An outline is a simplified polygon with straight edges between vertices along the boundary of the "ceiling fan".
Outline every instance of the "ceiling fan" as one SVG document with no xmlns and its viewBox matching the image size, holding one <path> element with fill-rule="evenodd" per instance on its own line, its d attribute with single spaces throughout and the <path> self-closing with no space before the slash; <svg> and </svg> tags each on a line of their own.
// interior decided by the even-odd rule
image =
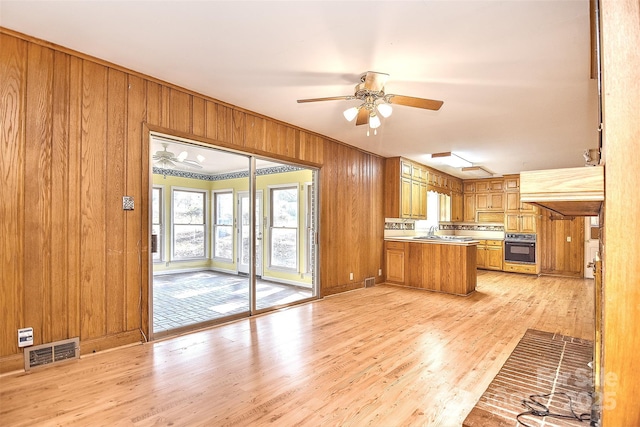
<svg viewBox="0 0 640 427">
<path fill-rule="evenodd" d="M 180 166 L 184 166 L 202 170 L 202 165 L 197 161 L 187 159 L 188 153 L 184 150 L 176 157 L 174 153 L 167 150 L 168 143 L 162 143 L 163 149 L 156 152 L 152 157 L 155 166 L 165 169 L 172 169 Z"/>
<path fill-rule="evenodd" d="M 360 106 L 350 108 L 344 111 L 345 118 L 349 121 L 356 119 L 356 125 L 369 124 L 370 128 L 375 129 L 381 125 L 378 113 L 386 118 L 391 115 L 392 109 L 390 104 L 404 105 L 406 106 L 434 110 L 439 110 L 443 104 L 443 101 L 434 100 L 393 94 L 386 94 L 384 86 L 389 76 L 388 74 L 378 72 L 368 71 L 360 77 L 361 82 L 355 86 L 355 90 L 353 95 L 340 96 L 296 100 L 300 103 L 335 100 L 352 100 L 357 99 L 363 102 Z"/>
</svg>

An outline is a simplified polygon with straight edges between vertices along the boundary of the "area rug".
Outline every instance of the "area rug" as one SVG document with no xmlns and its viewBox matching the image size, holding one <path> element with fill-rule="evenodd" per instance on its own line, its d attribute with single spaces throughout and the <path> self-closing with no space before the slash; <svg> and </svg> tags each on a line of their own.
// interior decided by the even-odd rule
<svg viewBox="0 0 640 427">
<path fill-rule="evenodd" d="M 588 418 L 591 412 L 592 398 L 592 370 L 588 364 L 593 360 L 593 345 L 591 341 L 530 329 L 525 332 L 523 337 L 464 422 L 462 427 L 478 427 L 482 426 L 511 427 L 521 426 L 544 427 L 589 426 Z M 551 415 L 568 416 L 564 418 Z M 530 412 L 538 412 L 536 416 Z M 582 421 L 574 417 L 582 417 Z M 523 399 L 527 405 L 523 405 Z M 529 412 L 525 415 L 517 415 Z"/>
</svg>

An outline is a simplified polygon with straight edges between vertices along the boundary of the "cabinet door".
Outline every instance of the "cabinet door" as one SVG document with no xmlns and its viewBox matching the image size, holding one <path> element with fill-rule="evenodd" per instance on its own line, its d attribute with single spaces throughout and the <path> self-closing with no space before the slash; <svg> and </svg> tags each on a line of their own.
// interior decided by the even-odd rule
<svg viewBox="0 0 640 427">
<path fill-rule="evenodd" d="M 476 193 L 476 210 L 480 210 L 481 211 L 490 209 L 490 194 L 488 193 L 481 193 L 483 194 L 478 193 L 477 195 Z"/>
<path fill-rule="evenodd" d="M 402 218 L 411 218 L 412 211 L 411 206 L 412 187 L 412 183 L 410 179 L 406 178 L 402 178 L 401 187 L 401 210 L 402 208 L 401 214 Z"/>
<path fill-rule="evenodd" d="M 504 181 L 502 180 L 491 180 L 489 184 L 489 191 L 496 192 L 500 192 L 504 191 Z"/>
<path fill-rule="evenodd" d="M 520 210 L 520 200 L 519 193 L 517 192 L 509 192 L 507 193 L 506 194 L 506 210 L 507 212 L 512 211 L 516 211 L 516 212 Z"/>
<path fill-rule="evenodd" d="M 519 177 L 508 177 L 510 178 L 505 178 L 504 182 L 505 190 L 508 191 L 519 191 Z"/>
<path fill-rule="evenodd" d="M 473 193 L 476 191 L 475 182 L 465 182 L 463 183 L 464 193 Z"/>
<path fill-rule="evenodd" d="M 404 250 L 394 249 L 387 249 L 386 254 L 386 261 L 387 281 L 397 283 L 404 284 L 405 278 L 404 266 L 405 262 L 405 254 Z"/>
<path fill-rule="evenodd" d="M 428 172 L 424 169 L 415 165 L 413 165 L 412 176 L 412 180 L 416 181 L 425 182 L 426 182 Z"/>
<path fill-rule="evenodd" d="M 409 162 L 401 161 L 401 175 L 402 177 L 411 178 L 412 176 L 412 166 Z"/>
<path fill-rule="evenodd" d="M 538 216 L 534 214 L 522 214 L 520 219 L 521 221 L 521 232 L 526 233 L 536 233 L 537 231 L 536 221 Z"/>
<path fill-rule="evenodd" d="M 494 270 L 502 270 L 503 256 L 503 251 L 502 247 L 492 246 L 487 246 L 485 261 L 486 263 L 486 268 Z"/>
<path fill-rule="evenodd" d="M 488 192 L 490 192 L 489 191 L 491 187 L 490 182 L 487 180 L 480 180 L 482 181 L 477 181 L 475 185 L 475 190 L 477 193 Z"/>
<path fill-rule="evenodd" d="M 489 207 L 491 210 L 500 211 L 504 211 L 504 194 L 502 193 L 490 193 L 489 197 L 490 201 L 489 203 Z"/>
<path fill-rule="evenodd" d="M 455 222 L 459 222 L 463 220 L 463 197 L 461 193 L 453 192 L 451 198 L 451 221 Z"/>
<path fill-rule="evenodd" d="M 476 222 L 476 215 L 475 194 L 464 194 L 464 207 L 463 211 L 464 215 L 464 222 Z"/>
<path fill-rule="evenodd" d="M 486 254 L 487 250 L 485 245 L 480 245 L 480 243 L 477 247 L 477 268 L 486 268 Z"/>
<path fill-rule="evenodd" d="M 516 213 L 507 213 L 505 216 L 505 231 L 508 232 L 520 232 L 520 214 Z"/>
<path fill-rule="evenodd" d="M 419 200 L 418 219 L 427 219 L 427 184 L 422 182 L 418 184 L 420 188 L 419 191 Z"/>
<path fill-rule="evenodd" d="M 416 181 L 411 181 L 411 218 L 419 218 L 420 216 L 421 195 L 420 192 L 420 183 Z"/>
<path fill-rule="evenodd" d="M 427 215 L 427 187 L 426 183 L 419 182 L 415 181 L 411 181 L 411 218 L 418 219 L 426 219 Z"/>
</svg>

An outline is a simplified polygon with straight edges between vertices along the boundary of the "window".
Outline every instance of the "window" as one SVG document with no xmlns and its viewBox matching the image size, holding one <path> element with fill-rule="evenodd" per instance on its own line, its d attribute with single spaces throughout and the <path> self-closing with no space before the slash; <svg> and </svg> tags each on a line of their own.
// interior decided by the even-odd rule
<svg viewBox="0 0 640 427">
<path fill-rule="evenodd" d="M 195 190 L 183 190 L 173 189 L 172 209 L 173 215 L 173 259 L 177 260 L 184 259 L 202 258 L 206 256 L 206 248 L 205 244 L 206 238 L 206 192 Z"/>
<path fill-rule="evenodd" d="M 152 222 L 151 226 L 152 230 L 152 237 L 155 241 L 155 251 L 151 253 L 153 262 L 162 262 L 164 259 L 164 214 L 164 188 L 154 186 L 152 189 L 152 203 L 151 207 L 152 213 Z"/>
<path fill-rule="evenodd" d="M 294 270 L 297 270 L 298 246 L 298 190 L 296 185 L 292 187 L 285 187 L 271 188 L 270 192 L 271 210 L 270 245 L 270 263 L 271 267 Z"/>
<path fill-rule="evenodd" d="M 213 254 L 214 258 L 222 259 L 232 261 L 233 259 L 233 191 L 226 191 L 222 192 L 213 192 L 214 202 L 214 231 Z"/>
</svg>

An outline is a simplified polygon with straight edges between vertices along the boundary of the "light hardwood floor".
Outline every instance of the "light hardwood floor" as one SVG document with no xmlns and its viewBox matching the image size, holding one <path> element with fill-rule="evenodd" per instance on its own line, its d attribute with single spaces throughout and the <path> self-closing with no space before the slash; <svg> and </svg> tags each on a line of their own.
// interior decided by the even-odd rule
<svg viewBox="0 0 640 427">
<path fill-rule="evenodd" d="M 14 373 L 0 378 L 0 425 L 15 426 L 55 425 L 177 425 L 378 426 L 459 426 L 494 377 L 528 327 L 593 340 L 593 282 L 589 280 L 529 276 L 479 271 L 477 292 L 467 298 L 386 285 L 356 290 L 288 309 L 162 341 L 110 351 L 27 373 Z"/>
</svg>

